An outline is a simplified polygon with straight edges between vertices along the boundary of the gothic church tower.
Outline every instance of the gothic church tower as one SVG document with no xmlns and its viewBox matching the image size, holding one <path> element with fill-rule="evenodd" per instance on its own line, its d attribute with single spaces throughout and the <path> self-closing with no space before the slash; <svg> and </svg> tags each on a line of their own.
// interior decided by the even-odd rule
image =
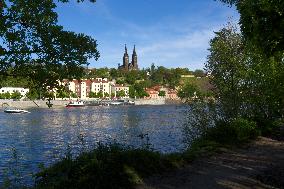
<svg viewBox="0 0 284 189">
<path fill-rule="evenodd" d="M 123 58 L 123 69 L 126 71 L 128 71 L 129 61 L 129 57 L 127 52 L 127 48 L 125 44 L 125 52 Z"/>
<path fill-rule="evenodd" d="M 134 47 L 132 57 L 132 63 L 131 61 L 132 66 L 133 71 L 134 70 L 138 70 L 137 54 L 136 52 L 135 46 L 135 44 Z"/>
</svg>

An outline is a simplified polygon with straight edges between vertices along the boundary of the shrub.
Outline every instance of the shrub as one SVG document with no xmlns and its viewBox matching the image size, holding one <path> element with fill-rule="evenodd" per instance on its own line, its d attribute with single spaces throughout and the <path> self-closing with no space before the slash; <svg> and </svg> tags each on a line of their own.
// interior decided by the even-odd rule
<svg viewBox="0 0 284 189">
<path fill-rule="evenodd" d="M 144 149 L 135 149 L 122 147 L 118 145 L 113 145 L 107 146 L 103 145 L 99 145 L 96 149 L 91 152 L 81 154 L 79 157 L 73 160 L 71 158 L 67 158 L 44 170 L 36 175 L 36 188 L 62 188 L 60 189 L 85 188 L 133 188 L 133 186 L 142 182 L 142 178 L 169 169 L 175 168 L 178 164 L 180 157 L 172 155 L 170 156 L 165 155 Z"/>
<path fill-rule="evenodd" d="M 256 124 L 255 122 L 251 121 L 242 118 L 238 118 L 228 122 L 222 121 L 217 122 L 216 126 L 212 128 L 210 128 L 205 132 L 204 137 L 205 139 L 215 141 L 221 144 L 235 145 L 243 143 L 248 141 L 248 140 L 256 138 L 260 133 L 257 129 Z"/>
<path fill-rule="evenodd" d="M 269 121 L 263 121 L 259 122 L 259 129 L 261 133 L 261 135 L 269 137 L 273 136 L 275 138 L 282 138 L 284 136 L 283 129 L 280 128 L 284 126 L 284 120 L 282 119 L 278 119 L 273 121 L 267 120 Z"/>
</svg>

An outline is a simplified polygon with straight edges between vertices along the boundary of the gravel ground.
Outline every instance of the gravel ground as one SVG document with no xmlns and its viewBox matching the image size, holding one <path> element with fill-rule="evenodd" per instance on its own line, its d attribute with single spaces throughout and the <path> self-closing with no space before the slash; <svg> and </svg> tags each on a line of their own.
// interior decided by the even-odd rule
<svg viewBox="0 0 284 189">
<path fill-rule="evenodd" d="M 181 189 L 208 188 L 212 189 L 219 188 L 241 188 L 245 189 L 254 188 L 260 189 L 275 188 L 284 188 L 284 142 L 268 138 L 260 137 L 255 141 L 248 145 L 242 148 L 234 150 L 228 150 L 222 153 L 209 158 L 203 158 L 195 161 L 183 168 L 172 172 L 168 172 L 151 177 L 145 180 L 143 185 L 137 186 L 137 189 Z"/>
</svg>

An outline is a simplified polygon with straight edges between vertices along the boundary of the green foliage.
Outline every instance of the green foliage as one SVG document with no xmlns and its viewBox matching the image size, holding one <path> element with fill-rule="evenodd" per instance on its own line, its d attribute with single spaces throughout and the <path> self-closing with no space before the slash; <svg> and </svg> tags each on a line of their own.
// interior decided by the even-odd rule
<svg viewBox="0 0 284 189">
<path fill-rule="evenodd" d="M 193 74 L 195 77 L 204 77 L 205 75 L 204 71 L 202 70 L 197 69 L 197 70 L 194 71 Z"/>
<path fill-rule="evenodd" d="M 77 94 L 73 92 L 72 91 L 70 95 L 71 97 L 72 98 L 78 98 Z"/>
<path fill-rule="evenodd" d="M 57 89 L 56 93 L 56 97 L 59 98 L 63 98 L 61 99 L 65 98 L 69 98 L 70 97 L 70 93 L 65 86 L 59 86 Z"/>
<path fill-rule="evenodd" d="M 276 120 L 272 120 L 274 121 L 267 120 L 260 123 L 259 124 L 259 128 L 261 132 L 261 135 L 264 136 L 268 137 L 272 137 L 276 139 L 283 139 L 284 135 L 284 129 L 283 131 L 284 125 L 284 120 L 282 119 L 278 119 Z"/>
<path fill-rule="evenodd" d="M 27 98 L 31 100 L 39 99 L 40 95 L 39 97 L 39 91 L 36 90 L 32 88 L 33 89 L 30 89 L 28 93 L 26 95 Z"/>
<path fill-rule="evenodd" d="M 215 127 L 209 129 L 205 132 L 203 137 L 207 140 L 215 141 L 216 142 L 220 144 L 235 145 L 241 144 L 247 142 L 252 139 L 255 139 L 260 133 L 256 126 L 256 123 L 242 118 L 238 118 L 228 122 L 222 121 L 218 121 Z"/>
<path fill-rule="evenodd" d="M 104 95 L 104 97 L 109 97 L 109 93 L 105 92 Z"/>
<path fill-rule="evenodd" d="M 238 33 L 234 27 L 229 25 L 229 26 L 216 33 L 216 37 L 210 41 L 210 53 L 206 67 L 211 74 L 210 81 L 215 88 L 214 92 L 215 96 L 219 101 L 224 111 L 224 116 L 228 118 L 235 118 L 239 116 L 247 117 L 261 122 L 265 120 L 272 120 L 282 116 L 283 114 L 284 99 L 282 94 L 284 90 L 283 75 L 284 77 L 284 65 L 282 60 L 280 61 L 274 57 L 267 58 L 256 48 L 251 45 L 247 45 L 243 40 L 242 35 Z"/>
<path fill-rule="evenodd" d="M 166 92 L 164 91 L 159 91 L 159 92 L 158 96 L 165 97 L 166 96 Z"/>
<path fill-rule="evenodd" d="M 268 56 L 278 56 L 278 53 L 282 55 L 284 48 L 284 27 L 283 22 L 284 16 L 284 5 L 283 1 L 277 0 L 257 0 L 259 1 L 251 0 L 219 0 L 225 3 L 227 3 L 231 5 L 235 5 L 240 14 L 240 23 L 242 32 L 247 41 L 257 46 L 257 48 L 261 49 L 262 53 Z"/>
<path fill-rule="evenodd" d="M 2 94 L 4 99 L 10 99 L 11 98 L 11 94 L 9 92 L 5 92 L 7 93 Z"/>
<path fill-rule="evenodd" d="M 83 74 L 83 66 L 88 64 L 88 59 L 93 58 L 98 59 L 99 54 L 96 48 L 97 44 L 95 40 L 89 36 L 68 31 L 64 31 L 62 26 L 58 25 L 57 20 L 58 14 L 54 11 L 57 4 L 53 1 L 9 1 L 3 0 L 0 12 L 0 38 L 1 36 L 0 53 L 1 77 L 17 77 L 26 78 L 31 81 L 36 88 L 41 88 L 42 94 L 47 94 L 48 89 L 57 87 L 58 83 L 57 81 L 66 78 L 81 78 Z M 66 2 L 66 0 L 60 0 Z"/>
<path fill-rule="evenodd" d="M 96 95 L 97 98 L 102 98 L 103 96 L 103 92 L 101 91 L 99 91 Z"/>
<path fill-rule="evenodd" d="M 215 88 L 215 94 L 216 98 L 219 98 L 227 117 L 237 117 L 241 110 L 241 84 L 243 77 L 245 69 L 245 56 L 243 51 L 244 47 L 241 34 L 237 33 L 237 28 L 231 25 L 228 25 L 227 28 L 223 28 L 218 32 L 216 32 L 216 36 L 210 41 L 210 53 L 206 66 L 207 71 L 212 74 L 211 82 Z"/>
<path fill-rule="evenodd" d="M 121 90 L 117 92 L 116 95 L 118 97 L 125 97 L 126 95 L 124 90 Z"/>
<path fill-rule="evenodd" d="M 44 170 L 36 175 L 36 187 L 41 189 L 46 188 L 66 188 L 70 189 L 75 188 L 132 188 L 137 184 L 141 184 L 143 178 L 150 175 L 174 168 L 180 164 L 181 158 L 176 155 L 167 156 L 159 153 L 143 149 L 132 149 L 126 148 L 116 145 L 107 146 L 99 145 L 96 149 L 90 152 L 81 154 L 79 157 L 73 160 L 69 158 L 64 159 L 51 167 Z"/>
<path fill-rule="evenodd" d="M 16 91 L 12 93 L 10 97 L 12 99 L 18 99 L 18 100 L 22 98 L 22 96 L 20 92 Z"/>
<path fill-rule="evenodd" d="M 186 83 L 178 92 L 177 96 L 184 100 L 189 101 L 194 98 L 199 97 L 201 97 L 201 93 L 198 88 L 198 87 L 189 83 Z"/>
<path fill-rule="evenodd" d="M 95 92 L 90 91 L 89 96 L 89 98 L 96 98 L 97 96 Z"/>
<path fill-rule="evenodd" d="M 89 73 L 87 73 L 87 77 L 90 78 L 109 78 L 110 76 L 109 69 L 105 67 L 106 68 L 94 68 L 90 70 L 89 71 L 88 69 Z"/>
<path fill-rule="evenodd" d="M 149 96 L 147 92 L 146 94 L 145 87 L 145 83 L 144 83 L 140 82 L 142 83 L 137 83 L 133 86 L 134 88 L 135 93 L 134 93 L 136 97 L 141 98 Z"/>
</svg>

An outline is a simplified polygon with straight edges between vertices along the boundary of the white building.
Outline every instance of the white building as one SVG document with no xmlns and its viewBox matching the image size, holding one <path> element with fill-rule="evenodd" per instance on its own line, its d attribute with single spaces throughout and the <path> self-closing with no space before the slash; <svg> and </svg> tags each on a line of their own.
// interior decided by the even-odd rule
<svg viewBox="0 0 284 189">
<path fill-rule="evenodd" d="M 115 95 L 116 98 L 117 96 L 117 92 L 118 92 L 122 90 L 124 91 L 126 96 L 124 97 L 127 98 L 129 97 L 129 86 L 124 85 L 122 84 L 123 85 L 115 84 L 113 85 L 112 86 L 112 91 Z"/>
<path fill-rule="evenodd" d="M 22 95 L 22 97 L 23 99 L 28 92 L 29 92 L 29 89 L 25 88 L 15 87 L 2 87 L 4 88 L 0 88 L 0 92 L 1 94 L 6 93 L 7 93 L 7 92 L 11 94 L 17 91 L 18 92 Z"/>
<path fill-rule="evenodd" d="M 106 93 L 107 94 L 110 96 L 113 91 L 112 90 L 112 85 L 114 85 L 114 82 L 110 81 L 106 78 L 92 78 L 90 79 L 75 80 L 68 81 L 70 80 L 63 80 L 62 84 L 68 87 L 68 89 L 76 94 L 79 98 L 84 99 L 88 99 L 89 97 L 90 92 L 93 92 L 97 94 L 97 93 L 102 92 L 104 98 Z"/>
</svg>

